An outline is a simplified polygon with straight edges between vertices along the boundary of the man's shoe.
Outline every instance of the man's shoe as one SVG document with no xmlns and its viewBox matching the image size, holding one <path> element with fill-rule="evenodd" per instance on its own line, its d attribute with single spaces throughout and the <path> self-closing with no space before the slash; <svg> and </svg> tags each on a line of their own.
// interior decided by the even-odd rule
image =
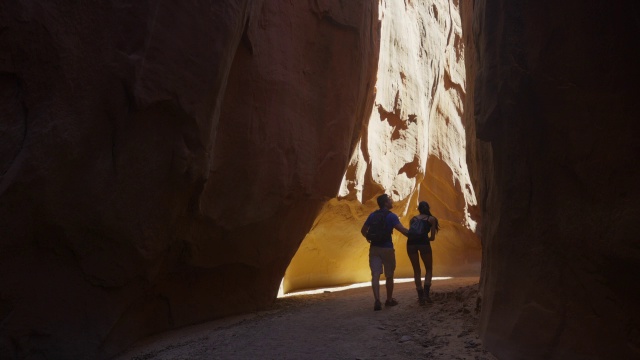
<svg viewBox="0 0 640 360">
<path fill-rule="evenodd" d="M 374 311 L 378 311 L 382 309 L 381 302 L 378 300 L 376 300 L 374 304 Z"/>
<path fill-rule="evenodd" d="M 398 303 L 396 299 L 392 298 L 387 300 L 386 299 L 385 306 L 393 306 L 398 305 Z"/>
</svg>

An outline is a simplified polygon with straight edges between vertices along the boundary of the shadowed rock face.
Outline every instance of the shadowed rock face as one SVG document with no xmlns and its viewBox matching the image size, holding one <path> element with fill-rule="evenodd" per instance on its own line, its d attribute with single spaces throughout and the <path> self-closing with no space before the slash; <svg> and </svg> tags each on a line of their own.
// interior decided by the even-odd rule
<svg viewBox="0 0 640 360">
<path fill-rule="evenodd" d="M 636 44 L 640 33 L 637 2 L 567 1 L 504 1 L 475 1 L 474 9 L 466 8 L 468 16 L 473 16 L 473 39 L 476 49 L 475 63 L 468 66 L 469 73 L 475 73 L 475 122 L 479 139 L 474 156 L 479 162 L 476 185 L 481 200 L 484 238 L 482 286 L 482 330 L 486 347 L 498 357 L 508 359 L 571 359 L 640 358 L 640 252 L 637 225 L 640 214 L 639 172 L 640 144 L 638 140 L 637 85 L 640 80 Z M 467 17 L 465 32 L 471 37 L 470 22 Z"/>
<path fill-rule="evenodd" d="M 0 357 L 4 359 L 32 357 L 45 353 L 48 358 L 107 358 L 147 334 L 265 306 L 273 300 L 287 264 L 324 200 L 336 194 L 363 120 L 371 109 L 378 47 L 377 1 L 270 2 L 233 0 L 196 2 L 120 1 L 101 4 L 81 2 L 53 5 L 46 2 L 2 2 L 0 8 Z"/>
</svg>

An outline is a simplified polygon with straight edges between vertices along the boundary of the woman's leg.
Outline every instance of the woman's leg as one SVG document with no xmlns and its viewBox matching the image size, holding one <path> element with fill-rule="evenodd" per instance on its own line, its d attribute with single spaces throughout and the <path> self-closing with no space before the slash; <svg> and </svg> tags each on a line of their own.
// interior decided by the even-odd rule
<svg viewBox="0 0 640 360">
<path fill-rule="evenodd" d="M 407 253 L 409 257 L 413 269 L 414 275 L 414 281 L 417 289 L 422 289 L 421 278 L 421 270 L 418 250 L 416 245 L 407 245 Z"/>
<path fill-rule="evenodd" d="M 432 266 L 433 268 L 432 252 L 430 246 L 420 249 L 420 256 L 425 266 L 424 294 L 425 298 L 427 302 L 431 302 L 429 295 L 432 279 Z"/>
<path fill-rule="evenodd" d="M 414 276 L 414 281 L 416 286 L 416 290 L 418 295 L 418 300 L 421 306 L 425 304 L 424 291 L 422 287 L 421 278 L 421 274 L 420 261 L 418 251 L 418 247 L 415 245 L 407 245 L 407 252 L 413 268 Z"/>
</svg>

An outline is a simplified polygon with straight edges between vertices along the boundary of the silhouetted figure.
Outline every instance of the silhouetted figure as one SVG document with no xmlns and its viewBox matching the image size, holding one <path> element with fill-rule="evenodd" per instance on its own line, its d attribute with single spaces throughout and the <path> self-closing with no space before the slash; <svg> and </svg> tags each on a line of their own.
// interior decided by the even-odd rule
<svg viewBox="0 0 640 360">
<path fill-rule="evenodd" d="M 389 210 L 393 208 L 393 201 L 388 195 L 384 194 L 377 197 L 377 202 L 380 209 L 371 213 L 365 222 L 361 230 L 362 235 L 370 242 L 369 261 L 372 277 L 372 288 L 375 300 L 374 307 L 374 311 L 381 310 L 379 283 L 380 275 L 384 272 L 386 280 L 386 285 L 387 297 L 385 302 L 385 306 L 394 306 L 399 303 L 393 298 L 394 279 L 393 278 L 396 265 L 395 256 L 395 252 L 392 240 L 392 233 L 394 228 L 406 235 L 408 231 L 400 222 L 398 217 Z"/>
<path fill-rule="evenodd" d="M 430 242 L 435 240 L 435 236 L 439 229 L 439 224 L 437 219 L 430 212 L 429 204 L 425 201 L 420 201 L 418 208 L 419 214 L 411 219 L 407 242 L 407 252 L 413 268 L 414 274 L 414 279 L 418 295 L 419 304 L 424 306 L 426 302 L 433 303 L 429 295 L 432 278 L 432 268 L 433 262 Z M 421 273 L 420 258 L 422 258 L 426 272 L 425 271 L 424 288 L 421 281 Z"/>
</svg>

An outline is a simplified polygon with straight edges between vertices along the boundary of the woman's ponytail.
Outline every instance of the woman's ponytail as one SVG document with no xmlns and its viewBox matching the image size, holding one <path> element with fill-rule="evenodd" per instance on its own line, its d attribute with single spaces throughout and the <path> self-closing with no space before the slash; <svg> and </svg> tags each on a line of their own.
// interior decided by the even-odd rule
<svg viewBox="0 0 640 360">
<path fill-rule="evenodd" d="M 418 209 L 421 215 L 422 214 L 427 215 L 433 217 L 435 220 L 435 227 L 436 233 L 438 232 L 440 228 L 438 219 L 434 216 L 431 213 L 429 204 L 425 201 L 421 201 L 418 206 Z"/>
</svg>

